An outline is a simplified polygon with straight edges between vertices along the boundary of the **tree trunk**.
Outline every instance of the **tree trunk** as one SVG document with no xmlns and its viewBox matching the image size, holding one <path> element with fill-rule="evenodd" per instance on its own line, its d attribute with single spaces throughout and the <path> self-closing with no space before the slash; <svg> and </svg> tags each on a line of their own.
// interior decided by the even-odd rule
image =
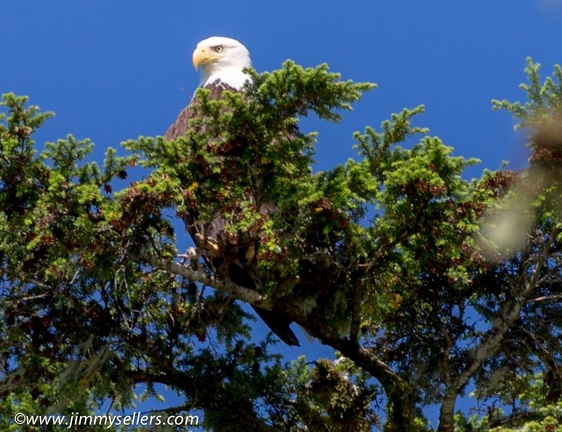
<svg viewBox="0 0 562 432">
<path fill-rule="evenodd" d="M 455 392 L 448 391 L 445 395 L 440 410 L 438 432 L 454 432 L 454 412 L 457 395 Z"/>
</svg>

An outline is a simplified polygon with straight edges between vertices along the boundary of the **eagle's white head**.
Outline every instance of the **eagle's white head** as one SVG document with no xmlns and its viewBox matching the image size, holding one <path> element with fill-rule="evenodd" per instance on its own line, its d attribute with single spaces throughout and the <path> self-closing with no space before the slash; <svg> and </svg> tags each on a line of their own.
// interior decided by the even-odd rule
<svg viewBox="0 0 562 432">
<path fill-rule="evenodd" d="M 200 86 L 204 87 L 213 83 L 218 80 L 223 84 L 227 85 L 237 90 L 241 89 L 243 85 L 248 79 L 248 75 L 242 72 L 245 67 L 251 67 L 251 61 L 249 52 L 245 46 L 236 40 L 231 38 L 214 36 L 199 42 L 193 54 L 193 62 L 195 69 L 201 66 L 201 77 Z"/>
</svg>

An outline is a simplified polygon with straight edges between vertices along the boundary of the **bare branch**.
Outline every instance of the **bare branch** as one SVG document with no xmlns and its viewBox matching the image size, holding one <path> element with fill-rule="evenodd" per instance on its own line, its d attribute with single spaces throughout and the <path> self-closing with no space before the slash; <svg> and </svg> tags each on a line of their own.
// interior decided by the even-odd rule
<svg viewBox="0 0 562 432">
<path fill-rule="evenodd" d="M 526 303 L 530 303 L 548 301 L 557 301 L 562 300 L 562 295 L 554 295 L 550 296 L 544 296 L 532 298 L 527 300 Z"/>
<path fill-rule="evenodd" d="M 140 258 L 151 265 L 155 267 L 189 279 L 195 282 L 198 282 L 215 289 L 229 294 L 240 300 L 267 310 L 271 310 L 269 306 L 262 295 L 255 291 L 247 288 L 236 285 L 231 282 L 224 281 L 206 273 L 201 270 L 188 267 L 153 256 L 146 254 L 142 254 Z"/>
</svg>

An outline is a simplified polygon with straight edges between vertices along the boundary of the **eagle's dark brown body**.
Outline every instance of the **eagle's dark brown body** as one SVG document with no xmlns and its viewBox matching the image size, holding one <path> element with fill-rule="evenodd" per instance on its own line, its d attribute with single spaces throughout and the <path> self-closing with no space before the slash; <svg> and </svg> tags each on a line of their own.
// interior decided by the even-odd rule
<svg viewBox="0 0 562 432">
<path fill-rule="evenodd" d="M 227 278 L 237 285 L 254 290 L 260 286 L 259 276 L 257 269 L 256 254 L 259 248 L 259 242 L 251 239 L 244 244 L 230 242 L 224 231 L 225 221 L 219 214 L 211 220 L 200 220 L 197 210 L 194 209 L 184 216 L 186 228 L 197 247 L 206 261 L 221 279 Z M 287 344 L 291 346 L 299 346 L 299 341 L 290 328 L 291 321 L 287 316 L 252 306 L 256 312 L 277 336 Z M 183 109 L 175 121 L 168 129 L 165 134 L 166 140 L 172 140 L 185 135 L 188 129 L 188 122 L 195 114 L 190 104 Z M 235 88 L 216 82 L 204 87 L 210 89 L 210 98 L 215 99 L 220 99 L 224 90 L 237 91 Z M 266 212 L 270 211 L 274 206 L 270 204 L 262 204 L 260 210 Z"/>
</svg>

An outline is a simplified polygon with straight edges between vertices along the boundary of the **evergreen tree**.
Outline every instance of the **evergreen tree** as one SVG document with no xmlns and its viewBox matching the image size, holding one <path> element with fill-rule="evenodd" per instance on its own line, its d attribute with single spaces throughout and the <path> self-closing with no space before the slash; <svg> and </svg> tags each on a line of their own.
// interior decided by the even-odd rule
<svg viewBox="0 0 562 432">
<path fill-rule="evenodd" d="M 334 122 L 373 84 L 342 81 L 325 66 L 305 70 L 289 61 L 272 73 L 247 72 L 253 77 L 242 94 L 228 93 L 222 101 L 210 100 L 207 90 L 197 90 L 196 112 L 187 136 L 171 141 L 142 137 L 125 143 L 126 157 L 109 148 L 102 165 L 86 160 L 94 144 L 68 136 L 37 151 L 31 136 L 51 116 L 26 103 L 28 98 L 5 94 L 0 122 L 0 314 L 1 322 L 0 423 L 7 430 L 26 430 L 12 423 L 14 413 L 93 413 L 109 398 L 114 409 L 131 407 L 137 398 L 157 398 L 156 384 L 165 384 L 180 394 L 183 402 L 167 414 L 201 410 L 206 429 L 220 431 L 430 431 L 423 409 L 433 404 L 440 407 L 439 432 L 518 426 L 560 399 L 562 310 L 560 190 L 562 71 L 557 65 L 553 77 L 540 82 L 539 65 L 528 60 L 527 104 L 494 101 L 494 107 L 510 110 L 524 128 L 536 128 L 529 141 L 530 167 L 524 171 L 485 171 L 480 179 L 464 180 L 463 171 L 479 161 L 452 155 L 452 148 L 411 122 L 424 108 L 406 109 L 375 127 L 355 134 L 357 157 L 325 172 L 312 172 L 316 135 L 299 132 L 298 120 L 310 114 Z M 258 243 L 258 290 L 248 290 L 216 277 L 196 253 L 178 258 L 177 239 L 187 234 L 175 230 L 172 219 L 195 209 L 202 215 L 222 215 L 230 244 Z M 276 339 L 250 340 L 248 317 L 240 302 L 285 314 L 334 351 L 334 359 L 299 360 L 288 363 L 270 351 Z M 455 402 L 470 384 L 475 387 L 474 398 L 488 410 L 472 420 L 467 412 L 455 415 Z M 115 190 L 137 165 L 144 167 L 145 178 Z M 260 211 L 262 202 L 275 204 L 271 212 Z M 138 383 L 148 386 L 143 395 L 134 394 Z"/>
</svg>

